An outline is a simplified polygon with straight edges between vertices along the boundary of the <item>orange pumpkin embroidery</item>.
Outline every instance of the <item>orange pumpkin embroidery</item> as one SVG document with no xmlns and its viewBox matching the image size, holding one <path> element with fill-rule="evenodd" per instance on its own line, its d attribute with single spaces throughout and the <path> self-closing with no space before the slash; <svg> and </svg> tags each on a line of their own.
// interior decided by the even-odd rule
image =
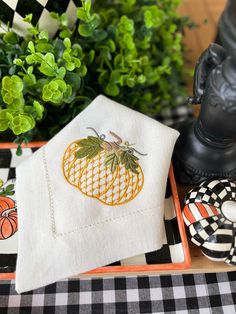
<svg viewBox="0 0 236 314">
<path fill-rule="evenodd" d="M 142 189 L 144 182 L 144 174 L 138 162 L 139 158 L 135 154 L 146 156 L 132 147 L 127 141 L 125 142 L 117 135 L 113 132 L 109 132 L 115 139 L 115 141 L 107 141 L 105 135 L 100 135 L 92 128 L 87 128 L 94 131 L 97 136 L 91 136 L 74 142 L 69 145 L 64 154 L 63 161 L 63 172 L 66 179 L 70 184 L 78 188 L 81 192 L 87 196 L 95 198 L 107 205 L 120 205 L 128 202 L 135 198 Z"/>
<path fill-rule="evenodd" d="M 4 240 L 9 238 L 10 237 L 16 232 L 18 228 L 17 217 L 16 205 L 14 200 L 13 200 L 9 197 L 6 195 L 13 195 L 14 193 L 14 185 L 12 184 L 6 185 L 4 188 L 3 182 L 4 181 L 0 180 L 0 240 Z"/>
</svg>

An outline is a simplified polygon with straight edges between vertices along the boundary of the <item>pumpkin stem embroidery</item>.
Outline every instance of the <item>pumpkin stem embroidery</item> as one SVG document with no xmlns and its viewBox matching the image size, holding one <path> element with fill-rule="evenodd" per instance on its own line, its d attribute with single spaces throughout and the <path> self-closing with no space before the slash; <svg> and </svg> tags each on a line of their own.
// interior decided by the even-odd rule
<svg viewBox="0 0 236 314">
<path fill-rule="evenodd" d="M 138 163 L 136 162 L 140 159 L 133 153 L 138 153 L 139 155 L 146 156 L 147 154 L 141 153 L 131 146 L 135 144 L 131 144 L 127 141 L 124 142 L 124 145 L 120 145 L 123 141 L 115 132 L 109 131 L 109 133 L 117 140 L 112 142 L 105 140 L 107 135 L 103 134 L 99 135 L 95 129 L 91 127 L 87 127 L 87 129 L 91 129 L 96 135 L 96 137 L 89 136 L 85 139 L 78 141 L 80 148 L 76 153 L 76 158 L 82 158 L 86 157 L 89 159 L 93 158 L 103 150 L 106 152 L 105 165 L 106 166 L 110 167 L 111 172 L 114 173 L 116 169 L 120 164 L 124 165 L 126 169 L 131 171 L 137 174 Z"/>
<path fill-rule="evenodd" d="M 63 170 L 66 180 L 71 184 L 75 186 L 83 193 L 88 196 L 96 198 L 100 201 L 108 205 L 119 205 L 127 202 L 133 199 L 141 191 L 144 181 L 144 176 L 141 168 L 138 162 L 137 154 L 141 156 L 146 156 L 147 154 L 142 153 L 137 150 L 127 141 L 123 141 L 123 139 L 113 131 L 108 132 L 115 140 L 108 140 L 105 134 L 99 135 L 97 131 L 91 127 L 86 128 L 92 130 L 95 136 L 90 135 L 71 144 L 67 149 L 64 155 L 63 162 Z"/>
<path fill-rule="evenodd" d="M 116 145 L 117 143 L 118 145 L 122 143 L 122 140 L 118 135 L 111 131 L 108 132 L 113 136 L 113 137 L 117 139 Z"/>
</svg>

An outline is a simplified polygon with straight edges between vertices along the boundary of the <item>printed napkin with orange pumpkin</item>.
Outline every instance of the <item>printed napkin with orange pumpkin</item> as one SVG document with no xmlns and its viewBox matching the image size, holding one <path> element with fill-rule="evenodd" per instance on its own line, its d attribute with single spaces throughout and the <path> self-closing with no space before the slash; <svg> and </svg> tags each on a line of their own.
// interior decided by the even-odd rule
<svg viewBox="0 0 236 314">
<path fill-rule="evenodd" d="M 98 96 L 92 103 L 58 134 L 16 169 L 16 196 L 19 219 L 19 243 L 16 273 L 16 288 L 19 293 L 52 283 L 60 279 L 78 274 L 126 258 L 159 249 L 162 245 L 164 198 L 167 178 L 173 147 L 178 136 L 178 132 L 150 118 L 121 105 L 103 96 Z"/>
</svg>

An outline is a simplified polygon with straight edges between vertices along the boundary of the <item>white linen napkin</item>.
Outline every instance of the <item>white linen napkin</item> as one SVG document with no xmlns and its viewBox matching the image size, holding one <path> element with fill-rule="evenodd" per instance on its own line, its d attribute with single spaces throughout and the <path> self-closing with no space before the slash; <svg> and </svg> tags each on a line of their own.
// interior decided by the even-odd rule
<svg viewBox="0 0 236 314">
<path fill-rule="evenodd" d="M 43 147 L 33 154 L 27 161 L 20 164 L 16 170 L 16 194 L 19 222 L 19 231 L 18 254 L 16 272 L 16 289 L 19 293 L 52 283 L 60 279 L 78 274 L 129 257 L 159 249 L 162 245 L 164 200 L 167 177 L 173 148 L 179 133 L 144 115 L 119 104 L 103 96 L 98 96 L 87 108 Z"/>
</svg>

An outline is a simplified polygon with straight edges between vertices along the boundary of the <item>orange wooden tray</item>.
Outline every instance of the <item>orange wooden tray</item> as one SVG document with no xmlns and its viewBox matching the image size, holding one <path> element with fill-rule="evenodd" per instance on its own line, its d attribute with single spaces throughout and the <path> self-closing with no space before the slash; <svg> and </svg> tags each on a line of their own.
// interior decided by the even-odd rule
<svg viewBox="0 0 236 314">
<path fill-rule="evenodd" d="M 178 225 L 181 240 L 183 249 L 184 261 L 180 263 L 151 264 L 140 265 L 106 266 L 97 268 L 81 275 L 89 275 L 93 276 L 97 274 L 103 275 L 104 274 L 121 275 L 121 273 L 127 273 L 131 275 L 134 274 L 146 272 L 178 272 L 187 269 L 191 268 L 191 261 L 189 248 L 183 220 L 177 188 L 174 175 L 173 167 L 171 164 L 169 172 L 169 176 L 172 193 L 173 200 L 175 208 Z M 22 145 L 23 148 L 33 148 L 40 147 L 46 143 L 44 142 L 32 142 L 26 145 Z M 15 273 L 14 272 L 10 273 L 0 273 L 0 280 L 6 280 L 15 278 Z M 13 143 L 0 143 L 0 149 L 6 149 L 15 148 L 18 146 Z"/>
</svg>

